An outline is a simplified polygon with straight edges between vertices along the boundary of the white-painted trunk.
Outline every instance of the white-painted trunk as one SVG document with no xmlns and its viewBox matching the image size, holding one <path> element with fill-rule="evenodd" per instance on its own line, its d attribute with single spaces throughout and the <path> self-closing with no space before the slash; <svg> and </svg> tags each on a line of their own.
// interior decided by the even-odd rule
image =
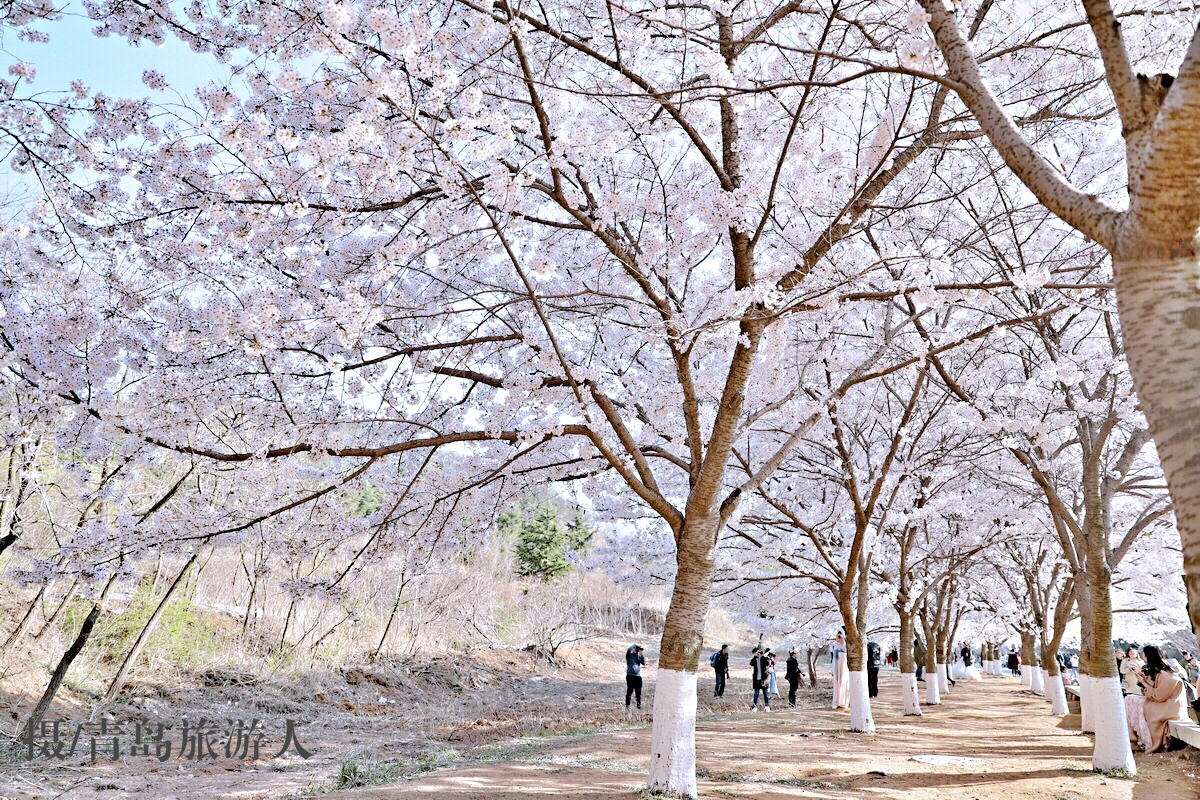
<svg viewBox="0 0 1200 800">
<path fill-rule="evenodd" d="M 1039 695 L 1044 694 L 1044 681 L 1043 683 L 1044 670 L 1035 666 L 1030 668 L 1030 686 L 1032 692 Z"/>
<path fill-rule="evenodd" d="M 1031 686 L 1031 670 L 1030 666 L 1026 664 L 1022 664 L 1020 668 L 1021 684 L 1023 686 Z"/>
<path fill-rule="evenodd" d="M 696 797 L 697 789 L 695 770 L 695 728 L 697 708 L 697 679 L 695 673 L 661 669 L 657 673 L 653 713 L 652 748 L 648 785 L 650 791 Z"/>
<path fill-rule="evenodd" d="M 926 697 L 925 702 L 928 705 L 936 705 L 941 703 L 939 684 L 936 674 L 936 669 L 934 674 L 925 674 Z"/>
<path fill-rule="evenodd" d="M 1093 756 L 1093 768 L 1105 773 L 1120 770 L 1131 776 L 1137 773 L 1129 738 L 1129 734 L 1124 702 L 1118 677 L 1094 678 L 1091 686 L 1093 719 L 1095 723 L 1095 746 Z"/>
<path fill-rule="evenodd" d="M 901 683 L 903 710 L 903 715 L 911 715 L 920 716 L 922 715 L 917 687 L 916 677 L 914 673 L 901 673 Z"/>
<path fill-rule="evenodd" d="M 849 672 L 850 731 L 864 733 L 875 733 L 875 725 L 872 714 L 868 689 L 867 673 L 865 669 L 859 672 Z"/>
<path fill-rule="evenodd" d="M 1082 732 L 1094 732 L 1095 728 L 1092 704 L 1093 695 L 1092 680 L 1086 673 L 1080 673 L 1078 677 L 1080 694 L 1081 723 L 1080 728 Z"/>
<path fill-rule="evenodd" d="M 939 685 L 939 689 L 941 693 L 948 693 L 949 689 L 948 679 L 948 670 L 947 665 L 939 664 L 935 664 L 935 670 L 937 674 L 937 681 Z"/>
<path fill-rule="evenodd" d="M 1060 673 L 1059 675 L 1047 676 L 1046 683 L 1046 694 L 1052 705 L 1052 715 L 1057 716 L 1064 716 L 1068 714 L 1067 700 L 1062 677 Z"/>
</svg>

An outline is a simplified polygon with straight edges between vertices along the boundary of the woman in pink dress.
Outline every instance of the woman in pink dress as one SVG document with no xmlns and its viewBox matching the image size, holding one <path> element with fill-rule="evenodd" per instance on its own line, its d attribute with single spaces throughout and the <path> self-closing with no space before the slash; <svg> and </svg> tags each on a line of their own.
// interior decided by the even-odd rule
<svg viewBox="0 0 1200 800">
<path fill-rule="evenodd" d="M 836 635 L 836 640 L 831 650 L 831 669 L 833 677 L 833 685 L 832 708 L 849 708 L 849 673 L 846 655 L 846 642 L 844 634 L 840 631 Z"/>
<path fill-rule="evenodd" d="M 1146 646 L 1143 650 L 1146 662 L 1134 675 L 1143 690 L 1141 695 L 1129 694 L 1125 699 L 1131 741 L 1136 740 L 1149 753 L 1165 750 L 1169 742 L 1169 721 L 1188 719 L 1183 681 L 1164 663 L 1158 647 Z"/>
</svg>

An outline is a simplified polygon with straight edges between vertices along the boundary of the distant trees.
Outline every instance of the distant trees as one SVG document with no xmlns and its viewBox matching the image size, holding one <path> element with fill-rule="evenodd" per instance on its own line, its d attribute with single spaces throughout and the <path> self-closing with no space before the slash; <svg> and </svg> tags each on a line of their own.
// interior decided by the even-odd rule
<svg viewBox="0 0 1200 800">
<path fill-rule="evenodd" d="M 542 502 L 532 505 L 523 503 L 519 508 L 501 513 L 497 518 L 496 525 L 499 532 L 512 543 L 518 574 L 525 577 L 534 577 L 548 580 L 563 575 L 573 568 L 571 554 L 585 555 L 594 533 L 588 526 L 582 511 L 576 510 L 572 518 L 564 522 L 561 509 L 552 502 Z"/>
</svg>

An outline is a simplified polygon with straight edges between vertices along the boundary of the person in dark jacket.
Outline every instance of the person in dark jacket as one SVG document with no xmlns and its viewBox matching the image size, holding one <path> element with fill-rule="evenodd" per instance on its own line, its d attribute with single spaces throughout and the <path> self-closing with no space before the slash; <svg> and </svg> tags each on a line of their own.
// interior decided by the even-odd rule
<svg viewBox="0 0 1200 800">
<path fill-rule="evenodd" d="M 625 655 L 627 664 L 626 680 L 627 688 L 625 699 L 626 710 L 630 708 L 631 700 L 636 694 L 636 707 L 641 710 L 642 702 L 641 694 L 643 685 L 643 680 L 640 673 L 641 668 L 645 663 L 644 648 L 639 645 L 631 645 L 627 650 Z"/>
<path fill-rule="evenodd" d="M 916 667 L 915 675 L 917 681 L 923 681 L 923 675 L 926 659 L 926 652 L 924 647 L 919 638 L 915 637 L 913 644 L 913 654 Z"/>
<path fill-rule="evenodd" d="M 797 689 L 802 676 L 799 666 L 796 649 L 790 651 L 786 664 L 786 668 L 785 679 L 787 680 L 789 688 L 788 701 L 790 707 L 795 707 Z"/>
<path fill-rule="evenodd" d="M 756 648 L 750 662 L 754 695 L 751 711 L 757 711 L 759 691 L 763 696 L 765 711 L 770 713 L 769 678 L 769 661 L 761 648 Z"/>
<path fill-rule="evenodd" d="M 712 665 L 715 672 L 715 682 L 714 697 L 723 697 L 724 692 L 729 674 L 729 644 L 723 644 L 721 648 L 715 655 L 712 661 Z"/>
<path fill-rule="evenodd" d="M 869 697 L 873 698 L 878 696 L 878 678 L 882 660 L 880 646 L 876 643 L 872 641 L 867 643 L 867 670 Z"/>
</svg>

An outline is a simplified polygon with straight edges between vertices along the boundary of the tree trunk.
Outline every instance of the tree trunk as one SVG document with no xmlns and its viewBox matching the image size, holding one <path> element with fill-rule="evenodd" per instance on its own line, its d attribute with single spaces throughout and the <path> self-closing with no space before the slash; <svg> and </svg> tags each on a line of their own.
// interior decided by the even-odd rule
<svg viewBox="0 0 1200 800">
<path fill-rule="evenodd" d="M 1032 686 L 1032 672 L 1035 665 L 1036 659 L 1034 647 L 1034 637 L 1032 633 L 1023 629 L 1020 633 L 1021 641 L 1021 686 Z"/>
<path fill-rule="evenodd" d="M 1090 659 L 1092 636 L 1090 591 L 1087 585 L 1085 573 L 1084 580 L 1076 582 L 1078 594 L 1081 628 L 1081 638 L 1078 675 L 1080 694 L 1081 717 L 1080 724 L 1080 732 L 1095 732 L 1094 715 L 1091 702 L 1092 698 L 1091 680 L 1087 670 Z"/>
<path fill-rule="evenodd" d="M 46 585 L 42 585 L 33 600 L 29 605 L 21 620 L 16 627 L 3 644 L 3 649 L 6 650 L 15 645 L 32 624 L 34 613 L 44 597 L 46 588 Z"/>
<path fill-rule="evenodd" d="M 54 626 L 73 598 L 78 587 L 78 579 L 76 578 L 68 589 L 62 600 L 50 617 L 46 621 L 42 627 L 34 637 L 35 641 L 41 639 Z"/>
<path fill-rule="evenodd" d="M 395 602 L 391 608 L 387 621 L 385 625 L 378 644 L 371 656 L 371 662 L 377 660 L 385 643 L 397 613 L 402 600 L 404 590 L 407 585 L 408 581 L 404 580 L 402 575 L 401 584 L 397 591 Z"/>
<path fill-rule="evenodd" d="M 150 636 L 156 627 L 169 602 L 187 574 L 196 559 L 196 554 L 192 554 L 168 588 L 152 614 L 142 629 L 132 647 L 120 666 L 103 699 L 103 703 L 110 703 L 116 698 L 123 687 L 129 671 L 140 656 Z"/>
<path fill-rule="evenodd" d="M 874 733 L 875 729 L 868 689 L 867 669 L 849 672 L 850 731 L 860 733 Z"/>
<path fill-rule="evenodd" d="M 808 669 L 808 679 L 810 688 L 815 688 L 817 684 L 817 676 L 815 658 L 818 653 L 810 647 L 807 651 L 806 657 Z"/>
<path fill-rule="evenodd" d="M 686 521 L 679 540 L 677 560 L 678 565 L 671 602 L 665 619 L 655 690 L 651 757 L 648 783 L 649 791 L 697 797 L 695 771 L 695 725 L 697 705 L 697 684 L 696 673 L 703 644 L 703 631 L 709 605 L 715 565 L 714 555 L 719 519 L 714 515 L 697 520 L 694 516 Z"/>
<path fill-rule="evenodd" d="M 1139 259 L 1142 242 L 1132 240 L 1126 248 L 1113 256 L 1114 281 L 1126 354 L 1141 406 L 1148 421 L 1171 495 L 1176 524 L 1181 538 L 1189 614 L 1194 635 L 1200 636 L 1200 393 L 1196 388 L 1200 381 L 1200 294 L 1196 291 L 1200 275 L 1200 261 L 1197 257 L 1194 224 L 1178 244 L 1180 251 L 1173 258 Z M 1200 133 L 1190 131 L 1188 174 L 1175 173 L 1178 191 L 1196 194 L 1195 159 L 1200 151 Z M 1180 80 L 1175 82 L 1164 104 L 1164 113 L 1179 91 Z M 1145 189 L 1161 188 L 1147 175 Z M 1189 76 L 1193 84 L 1200 79 L 1200 73 Z M 1163 249 L 1152 245 L 1150 252 Z"/>
<path fill-rule="evenodd" d="M 1030 689 L 1034 694 L 1043 695 L 1044 689 L 1043 670 L 1037 647 L 1038 643 L 1037 639 L 1031 635 L 1030 648 L 1031 657 L 1030 668 Z"/>
<path fill-rule="evenodd" d="M 1051 638 L 1043 643 L 1042 656 L 1045 663 L 1046 695 L 1052 706 L 1052 716 L 1065 716 L 1069 711 L 1058 657 L 1062 639 L 1073 608 L 1076 602 L 1075 579 L 1069 576 L 1056 600 L 1052 621 Z"/>
<path fill-rule="evenodd" d="M 1050 669 L 1047 669 L 1046 688 L 1046 694 L 1052 705 L 1052 716 L 1064 716 L 1069 713 L 1062 673 L 1055 668 L 1052 675 Z"/>
<path fill-rule="evenodd" d="M 849 675 L 850 731 L 858 733 L 875 733 L 875 726 L 870 706 L 865 665 L 865 643 L 858 624 L 860 615 L 847 604 L 842 604 L 841 610 L 846 636 L 846 658 Z"/>
<path fill-rule="evenodd" d="M 926 695 L 925 704 L 930 705 L 936 705 L 941 703 L 941 682 L 943 678 L 939 677 L 940 670 L 936 660 L 936 647 L 931 643 L 927 649 L 926 658 L 926 669 L 925 673 Z"/>
<path fill-rule="evenodd" d="M 1124 701 L 1119 682 L 1112 641 L 1111 569 L 1107 560 L 1108 531 L 1102 514 L 1098 510 L 1099 480 L 1084 481 L 1085 505 L 1089 510 L 1084 521 L 1087 546 L 1086 570 L 1091 619 L 1091 637 L 1087 672 L 1091 678 L 1093 720 L 1095 729 L 1094 768 L 1102 772 L 1121 771 L 1131 775 L 1137 774 L 1129 739 Z"/>
<path fill-rule="evenodd" d="M 924 679 L 926 691 L 925 704 L 930 705 L 937 705 L 941 703 L 941 693 L 937 674 L 936 653 L 936 636 L 933 628 L 929 623 L 926 613 L 922 611 L 921 620 L 926 643 L 925 659 L 925 672 Z"/>
<path fill-rule="evenodd" d="M 936 670 L 939 689 L 942 694 L 946 694 L 950 691 L 948 669 L 949 664 L 947 639 L 950 633 L 948 623 L 938 627 L 936 634 Z"/>
<path fill-rule="evenodd" d="M 903 609 L 899 609 L 899 621 L 899 665 L 901 676 L 901 688 L 903 712 L 904 716 L 922 716 L 915 672 L 916 666 L 911 644 L 914 638 L 913 631 L 913 619 L 911 614 L 904 613 Z"/>
<path fill-rule="evenodd" d="M 52 674 L 46 689 L 31 715 L 28 728 L 28 735 L 32 734 L 48 709 L 63 681 L 72 663 L 84 648 L 102 612 L 104 603 L 117 577 L 115 571 L 107 582 L 100 596 L 95 602 L 70 647 L 66 650 Z"/>
<path fill-rule="evenodd" d="M 1098 771 L 1109 772 L 1120 770 L 1132 776 L 1137 773 L 1129 739 L 1124 700 L 1118 679 L 1114 677 L 1093 678 L 1091 679 L 1092 711 L 1096 729 L 1093 768 Z"/>
<path fill-rule="evenodd" d="M 21 507 L 25 500 L 29 487 L 30 481 L 26 474 L 20 472 L 19 467 L 24 458 L 24 446 L 19 446 L 9 451 L 9 456 L 7 470 L 7 488 L 11 488 L 15 482 L 18 487 L 16 495 L 11 502 L 12 513 L 7 522 L 7 529 L 5 535 L 0 538 L 0 555 L 21 537 L 23 528 L 21 514 Z M 6 501 L 0 512 L 0 523 L 4 523 L 4 517 L 8 510 L 9 501 Z"/>
<path fill-rule="evenodd" d="M 1092 699 L 1091 678 L 1080 670 L 1078 677 L 1078 686 L 1080 693 L 1080 726 L 1081 732 L 1094 732 L 1094 717 L 1092 707 Z"/>
</svg>

